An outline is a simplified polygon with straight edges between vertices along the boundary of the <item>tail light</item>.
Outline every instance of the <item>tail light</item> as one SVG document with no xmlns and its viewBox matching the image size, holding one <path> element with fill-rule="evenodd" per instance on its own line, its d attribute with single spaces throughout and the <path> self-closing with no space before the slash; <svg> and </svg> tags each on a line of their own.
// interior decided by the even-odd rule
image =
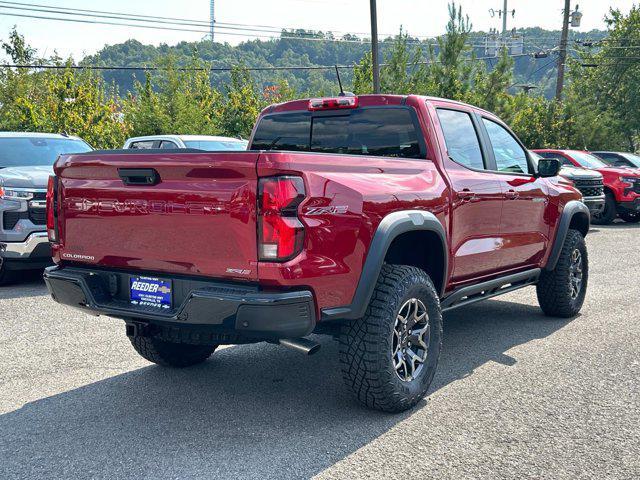
<svg viewBox="0 0 640 480">
<path fill-rule="evenodd" d="M 349 97 L 328 98 L 322 98 L 312 99 L 309 101 L 308 110 L 313 111 L 321 110 L 344 109 L 353 109 L 358 107 L 358 97 L 353 96 Z"/>
<path fill-rule="evenodd" d="M 47 230 L 49 241 L 53 243 L 58 242 L 58 200 L 58 178 L 55 176 L 50 176 L 48 182 L 46 197 L 46 216 Z"/>
<path fill-rule="evenodd" d="M 301 177 L 288 176 L 260 178 L 258 191 L 259 197 L 258 204 L 258 238 L 259 260 L 264 261 L 285 261 L 294 257 L 302 250 L 304 235 L 304 226 L 297 217 L 298 207 L 305 197 L 304 183 Z"/>
</svg>

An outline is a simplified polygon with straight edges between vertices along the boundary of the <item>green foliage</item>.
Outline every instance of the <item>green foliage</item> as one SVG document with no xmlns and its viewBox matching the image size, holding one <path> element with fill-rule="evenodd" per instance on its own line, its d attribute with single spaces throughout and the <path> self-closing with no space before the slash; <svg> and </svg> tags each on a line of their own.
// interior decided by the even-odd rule
<svg viewBox="0 0 640 480">
<path fill-rule="evenodd" d="M 118 98 L 114 89 L 107 88 L 102 77 L 90 72 L 73 70 L 70 63 L 58 64 L 59 70 L 47 70 L 30 73 L 25 69 L 3 68 L 0 72 L 0 129 L 14 131 L 53 132 L 64 132 L 80 136 L 93 145 L 103 147 L 114 147 L 122 144 L 129 132 L 128 125 L 118 117 Z M 36 61 L 40 64 L 46 64 L 42 59 L 34 59 L 35 51 L 25 43 L 23 37 L 13 30 L 8 41 L 3 44 L 4 51 L 11 56 L 15 64 Z"/>
<path fill-rule="evenodd" d="M 251 76 L 247 70 L 243 68 L 237 68 L 232 71 L 230 84 L 225 89 L 225 95 L 223 95 L 218 106 L 218 123 L 220 130 L 223 135 L 236 137 L 248 137 L 259 113 L 263 106 L 263 100 Z"/>
<path fill-rule="evenodd" d="M 22 65 L 31 63 L 34 59 L 36 51 L 26 44 L 23 36 L 19 34 L 15 26 L 14 26 L 9 35 L 9 40 L 6 42 L 2 42 L 2 48 L 5 52 L 12 60 L 14 64 Z"/>
<path fill-rule="evenodd" d="M 633 5 L 628 15 L 612 8 L 606 20 L 609 28 L 609 37 L 595 54 L 585 50 L 582 54 L 585 63 L 598 66 L 594 68 L 585 68 L 578 65 L 573 66 L 573 82 L 570 88 L 572 97 L 566 101 L 572 101 L 586 106 L 586 113 L 602 120 L 604 129 L 603 136 L 616 135 L 611 140 L 603 142 L 632 150 L 638 149 L 640 141 L 640 46 L 640 6 Z"/>
</svg>

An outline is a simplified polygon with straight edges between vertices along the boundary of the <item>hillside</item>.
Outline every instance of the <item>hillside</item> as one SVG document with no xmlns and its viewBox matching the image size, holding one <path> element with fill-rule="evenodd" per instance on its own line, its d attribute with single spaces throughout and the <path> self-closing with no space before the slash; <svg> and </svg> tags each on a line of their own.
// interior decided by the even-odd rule
<svg viewBox="0 0 640 480">
<path fill-rule="evenodd" d="M 245 42 L 235 46 L 203 40 L 199 42 L 183 42 L 173 46 L 163 45 L 158 47 L 142 44 L 135 40 L 106 47 L 94 55 L 85 58 L 79 63 L 86 65 L 127 67 L 154 66 L 172 57 L 178 65 L 188 65 L 194 56 L 216 67 L 227 67 L 242 64 L 248 67 L 351 65 L 358 62 L 369 49 L 369 44 L 326 41 L 320 40 L 331 36 L 322 32 L 290 31 L 282 34 L 288 36 L 311 36 L 322 41 L 308 41 L 286 38 L 266 41 L 258 40 Z M 328 93 L 335 91 L 335 73 L 331 70 L 282 70 L 278 71 L 252 71 L 255 79 L 265 86 L 284 78 L 299 92 Z M 554 87 L 555 67 L 555 54 L 551 53 L 548 58 L 536 59 L 530 56 L 515 57 L 514 83 L 533 83 L 547 96 L 551 96 Z M 545 49 L 551 49 L 559 43 L 560 32 L 531 28 L 517 31 L 525 38 L 525 53 L 532 53 Z M 105 79 L 116 84 L 121 93 L 132 90 L 135 79 L 143 79 L 144 71 L 115 70 L 103 72 Z M 608 34 L 604 31 L 592 31 L 587 33 L 571 32 L 570 45 L 575 41 L 600 40 Z M 478 48 L 484 37 L 484 32 L 473 32 L 471 36 L 476 57 L 485 57 L 484 48 Z M 217 85 L 228 78 L 228 72 L 215 72 L 211 73 L 212 84 Z M 394 40 L 386 38 L 381 44 L 382 58 Z M 351 69 L 343 69 L 341 73 L 346 84 L 350 83 L 352 75 Z M 426 52 L 427 44 L 416 40 L 412 42 L 413 48 L 421 47 Z M 494 60 L 483 60 L 490 69 Z"/>
</svg>

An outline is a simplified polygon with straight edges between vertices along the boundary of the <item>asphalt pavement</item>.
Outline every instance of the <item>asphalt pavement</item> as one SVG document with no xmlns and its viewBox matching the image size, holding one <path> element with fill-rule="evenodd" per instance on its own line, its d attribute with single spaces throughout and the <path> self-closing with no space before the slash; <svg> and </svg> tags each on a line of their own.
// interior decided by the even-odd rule
<svg viewBox="0 0 640 480">
<path fill-rule="evenodd" d="M 0 479 L 85 478 L 185 479 L 288 478 L 490 478 L 640 478 L 640 225 L 619 224 L 594 229 L 588 237 L 591 272 L 586 303 L 578 318 L 567 320 L 543 317 L 532 287 L 445 314 L 442 359 L 428 398 L 411 411 L 396 416 L 368 410 L 358 404 L 342 384 L 335 341 L 323 337 L 321 352 L 310 358 L 275 345 L 232 346 L 216 352 L 206 364 L 183 370 L 169 370 L 150 364 L 138 356 L 129 344 L 121 321 L 90 316 L 52 302 L 39 276 L 30 276 L 18 285 L 0 288 Z"/>
</svg>

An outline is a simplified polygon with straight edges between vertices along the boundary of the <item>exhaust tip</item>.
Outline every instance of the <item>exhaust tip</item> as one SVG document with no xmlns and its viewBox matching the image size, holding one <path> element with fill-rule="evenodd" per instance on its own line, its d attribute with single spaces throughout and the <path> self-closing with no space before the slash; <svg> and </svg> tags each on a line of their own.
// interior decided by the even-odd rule
<svg viewBox="0 0 640 480">
<path fill-rule="evenodd" d="M 305 338 L 299 338 L 295 339 L 280 339 L 279 344 L 283 346 L 307 355 L 312 355 L 316 353 L 320 350 L 321 346 L 319 343 L 310 340 Z"/>
</svg>

